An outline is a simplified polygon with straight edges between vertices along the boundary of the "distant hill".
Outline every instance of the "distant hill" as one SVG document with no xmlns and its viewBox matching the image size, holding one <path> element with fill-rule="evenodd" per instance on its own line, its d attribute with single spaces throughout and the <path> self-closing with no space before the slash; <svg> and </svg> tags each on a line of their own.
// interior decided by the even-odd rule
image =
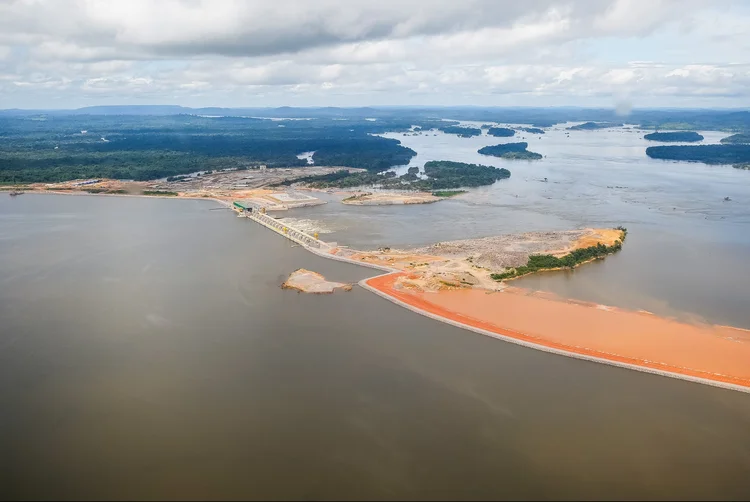
<svg viewBox="0 0 750 502">
<path fill-rule="evenodd" d="M 681 131 L 679 132 L 656 132 L 645 135 L 644 139 L 652 141 L 669 142 L 694 142 L 701 141 L 705 138 L 701 134 L 691 131 Z"/>
</svg>

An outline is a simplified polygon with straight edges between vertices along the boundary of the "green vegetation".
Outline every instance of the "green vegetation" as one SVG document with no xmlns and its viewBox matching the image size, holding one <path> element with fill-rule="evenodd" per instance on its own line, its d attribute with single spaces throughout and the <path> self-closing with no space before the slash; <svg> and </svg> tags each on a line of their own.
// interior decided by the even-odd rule
<svg viewBox="0 0 750 502">
<path fill-rule="evenodd" d="M 566 129 L 575 131 L 580 130 L 593 130 L 609 128 L 617 127 L 621 127 L 625 124 L 620 123 L 608 122 L 585 122 L 585 123 L 574 126 L 569 127 Z"/>
<path fill-rule="evenodd" d="M 723 144 L 750 144 L 750 134 L 735 134 L 733 135 L 722 139 L 719 141 Z"/>
<path fill-rule="evenodd" d="M 170 191 L 150 190 L 145 190 L 144 192 L 143 190 L 143 195 L 156 196 L 178 196 L 177 192 Z"/>
<path fill-rule="evenodd" d="M 507 128 L 501 127 L 490 127 L 487 134 L 496 137 L 511 137 L 515 135 L 515 130 Z"/>
<path fill-rule="evenodd" d="M 287 186 L 296 183 L 302 183 L 312 188 L 351 188 L 360 186 L 381 184 L 396 176 L 392 171 L 384 174 L 377 174 L 368 172 L 350 173 L 345 170 L 340 170 L 332 173 L 321 175 L 313 175 L 299 178 L 292 180 L 286 180 L 275 186 Z"/>
<path fill-rule="evenodd" d="M 250 165 L 266 164 L 269 168 L 305 166 L 307 161 L 296 157 L 301 151 L 316 151 L 313 158 L 316 165 L 336 165 L 362 168 L 375 172 L 384 171 L 393 166 L 407 164 L 416 153 L 402 146 L 398 140 L 372 135 L 388 131 L 408 130 L 414 122 L 410 120 L 392 120 L 375 123 L 362 120 L 340 121 L 324 119 L 305 121 L 275 121 L 234 117 L 208 118 L 189 115 L 145 116 L 50 115 L 43 122 L 27 116 L 11 116 L 0 114 L 0 181 L 37 182 L 57 182 L 75 179 L 102 178 L 145 180 L 179 176 L 194 172 L 244 168 Z"/>
<path fill-rule="evenodd" d="M 447 134 L 455 134 L 461 137 L 468 137 L 477 136 L 481 135 L 481 129 L 475 128 L 455 126 L 444 126 L 437 128 Z"/>
<path fill-rule="evenodd" d="M 507 169 L 497 168 L 488 166 L 449 161 L 429 161 L 424 166 L 424 170 L 429 179 L 413 182 L 410 187 L 425 191 L 437 191 L 467 187 L 474 187 L 490 185 L 499 180 L 509 178 L 511 174 Z"/>
<path fill-rule="evenodd" d="M 677 145 L 648 147 L 645 152 L 649 157 L 657 159 L 697 162 L 702 162 L 706 164 L 741 164 L 750 162 L 750 145 L 736 144 L 715 144 L 713 145 Z"/>
<path fill-rule="evenodd" d="M 423 166 L 428 179 L 420 179 L 416 177 L 416 167 L 410 168 L 407 174 L 397 177 L 395 173 L 389 171 L 383 174 L 365 173 L 349 173 L 343 170 L 328 174 L 298 178 L 293 181 L 287 180 L 279 185 L 289 185 L 293 183 L 304 183 L 313 188 L 350 188 L 369 185 L 379 185 L 385 188 L 400 190 L 416 190 L 428 192 L 437 192 L 465 187 L 473 187 L 489 185 L 496 181 L 510 177 L 510 171 L 489 166 L 447 161 L 430 161 Z"/>
<path fill-rule="evenodd" d="M 703 140 L 705 137 L 694 131 L 681 131 L 679 132 L 656 132 L 645 135 L 644 139 L 653 141 L 670 142 L 695 142 Z"/>
<path fill-rule="evenodd" d="M 516 142 L 484 147 L 478 150 L 478 153 L 507 159 L 528 160 L 537 160 L 544 157 L 540 154 L 526 150 L 529 144 L 526 142 Z"/>
<path fill-rule="evenodd" d="M 528 260 L 525 266 L 510 269 L 505 272 L 491 274 L 492 280 L 501 281 L 507 279 L 515 278 L 543 270 L 566 268 L 573 268 L 582 263 L 595 259 L 601 258 L 607 255 L 620 251 L 623 243 L 627 234 L 627 230 L 623 227 L 617 227 L 621 232 L 621 238 L 615 242 L 612 246 L 606 246 L 600 243 L 596 245 L 585 248 L 576 249 L 570 253 L 559 258 L 552 255 L 531 255 Z"/>
<path fill-rule="evenodd" d="M 459 195 L 468 192 L 465 190 L 441 190 L 443 191 L 438 191 L 432 192 L 432 196 L 447 198 Z"/>
<path fill-rule="evenodd" d="M 535 127 L 520 127 L 519 130 L 533 134 L 545 134 L 545 130 Z"/>
</svg>

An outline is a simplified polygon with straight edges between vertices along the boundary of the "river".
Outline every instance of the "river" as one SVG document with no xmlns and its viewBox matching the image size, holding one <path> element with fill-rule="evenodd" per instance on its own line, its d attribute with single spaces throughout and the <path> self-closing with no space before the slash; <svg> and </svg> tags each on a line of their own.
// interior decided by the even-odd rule
<svg viewBox="0 0 750 502">
<path fill-rule="evenodd" d="M 395 138 L 418 153 L 409 165 L 422 166 L 429 160 L 449 160 L 505 167 L 511 171 L 511 178 L 487 187 L 472 189 L 470 194 L 432 205 L 414 206 L 347 206 L 336 203 L 290 211 L 286 216 L 318 220 L 333 231 L 322 238 L 357 248 L 398 247 L 427 244 L 439 241 L 528 231 L 623 226 L 630 231 L 622 253 L 571 272 L 545 273 L 515 281 L 515 285 L 552 292 L 558 295 L 622 307 L 647 310 L 661 315 L 750 328 L 750 312 L 746 300 L 750 295 L 750 219 L 750 171 L 695 163 L 660 161 L 646 157 L 645 147 L 659 144 L 643 139 L 643 130 L 619 128 L 590 131 L 566 131 L 563 123 L 540 135 L 521 133 L 514 138 L 475 137 L 464 138 L 435 131 L 416 136 L 391 133 L 384 136 Z M 477 154 L 482 146 L 526 140 L 529 150 L 546 155 L 540 161 L 512 161 Z M 705 130 L 703 143 L 717 143 L 726 133 Z M 336 202 L 337 198 L 323 193 L 326 199 Z M 405 173 L 407 166 L 396 170 Z"/>
<path fill-rule="evenodd" d="M 543 353 L 474 334 L 409 312 L 360 288 L 332 295 L 304 295 L 278 286 L 297 267 L 311 268 L 336 281 L 357 281 L 374 271 L 317 257 L 247 219 L 240 219 L 211 201 L 27 194 L 0 199 L 0 498 L 298 499 L 695 498 L 748 498 L 750 488 L 750 395 Z M 414 209 L 461 207 L 450 203 Z"/>
</svg>

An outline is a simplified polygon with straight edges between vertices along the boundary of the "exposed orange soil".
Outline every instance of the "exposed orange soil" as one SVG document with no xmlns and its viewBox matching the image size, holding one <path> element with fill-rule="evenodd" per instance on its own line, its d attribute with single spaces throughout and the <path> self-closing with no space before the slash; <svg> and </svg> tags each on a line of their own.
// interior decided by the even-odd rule
<svg viewBox="0 0 750 502">
<path fill-rule="evenodd" d="M 386 266 L 402 270 L 418 264 L 440 261 L 445 261 L 445 258 L 427 255 L 400 253 L 361 252 L 360 252 L 356 252 L 347 257 L 351 259 L 362 262 Z M 342 254 L 340 248 L 335 248 L 329 252 L 335 255 Z"/>
<path fill-rule="evenodd" d="M 435 315 L 512 338 L 572 353 L 623 363 L 722 382 L 750 388 L 750 331 L 730 327 L 686 324 L 649 314 L 595 306 L 581 302 L 561 301 L 528 294 L 513 287 L 501 292 L 491 292 L 479 289 L 448 290 L 430 293 L 394 288 L 394 284 L 402 272 L 369 279 L 367 284 L 390 296 Z"/>
<path fill-rule="evenodd" d="M 572 245 L 565 249 L 551 253 L 557 256 L 561 256 L 570 253 L 576 249 L 580 249 L 595 246 L 600 243 L 606 246 L 612 246 L 618 240 L 622 240 L 623 234 L 621 230 L 615 229 L 594 229 L 592 233 L 587 234 L 576 240 Z"/>
</svg>

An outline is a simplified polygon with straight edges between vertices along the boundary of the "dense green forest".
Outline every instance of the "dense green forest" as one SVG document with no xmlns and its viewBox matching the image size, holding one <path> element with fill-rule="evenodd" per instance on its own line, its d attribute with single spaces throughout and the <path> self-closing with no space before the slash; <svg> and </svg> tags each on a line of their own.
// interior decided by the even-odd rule
<svg viewBox="0 0 750 502">
<path fill-rule="evenodd" d="M 316 165 L 337 165 L 362 168 L 377 172 L 408 163 L 416 152 L 402 146 L 399 141 L 371 135 L 388 131 L 408 130 L 412 121 L 390 121 L 379 124 L 365 121 L 301 120 L 275 121 L 234 117 L 208 118 L 183 115 L 170 116 L 83 116 L 22 117 L 0 117 L 0 182 L 52 182 L 91 177 L 143 180 L 179 175 L 197 171 L 227 168 L 243 168 L 264 163 L 270 168 L 304 166 L 307 161 L 296 157 L 301 152 L 314 151 L 313 159 Z M 424 121 L 425 126 L 432 126 L 432 122 Z"/>
<path fill-rule="evenodd" d="M 693 142 L 702 141 L 705 137 L 695 131 L 681 131 L 679 132 L 656 132 L 645 135 L 644 139 L 652 141 L 669 142 Z"/>
<path fill-rule="evenodd" d="M 570 253 L 559 258 L 552 255 L 532 255 L 528 257 L 527 265 L 507 270 L 507 272 L 491 274 L 492 279 L 499 281 L 506 279 L 518 277 L 546 269 L 572 268 L 584 262 L 611 254 L 620 251 L 622 247 L 622 243 L 627 235 L 627 230 L 623 227 L 617 227 L 621 232 L 621 236 L 620 240 L 616 240 L 612 246 L 606 246 L 601 243 L 585 248 L 576 249 Z"/>
<path fill-rule="evenodd" d="M 531 152 L 527 150 L 528 144 L 527 142 L 516 142 L 483 147 L 477 151 L 481 154 L 498 157 L 506 159 L 517 160 L 537 160 L 542 158 L 542 155 L 535 152 Z"/>
<path fill-rule="evenodd" d="M 593 130 L 609 128 L 617 127 L 621 127 L 625 124 L 621 123 L 607 122 L 589 122 L 585 122 L 585 123 L 573 126 L 567 128 L 567 130 L 571 130 L 575 131 L 582 130 Z"/>
<path fill-rule="evenodd" d="M 488 129 L 488 135 L 496 137 L 510 137 L 514 136 L 516 131 L 512 129 L 501 127 L 492 127 Z"/>
<path fill-rule="evenodd" d="M 723 144 L 750 144 L 750 134 L 735 134 L 733 135 L 722 139 L 719 141 Z"/>
<path fill-rule="evenodd" d="M 750 145 L 734 144 L 715 144 L 713 145 L 677 145 L 648 147 L 645 152 L 649 157 L 658 159 L 684 161 L 701 162 L 708 164 L 740 164 L 750 162 Z"/>
<path fill-rule="evenodd" d="M 449 161 L 428 161 L 424 166 L 425 173 L 429 178 L 425 180 L 420 180 L 412 184 L 416 189 L 427 191 L 441 190 L 490 185 L 499 180 L 509 178 L 512 174 L 506 169 L 489 166 Z"/>
<path fill-rule="evenodd" d="M 415 168 L 410 168 L 409 172 L 399 177 L 392 172 L 382 174 L 368 173 L 349 173 L 343 170 L 334 173 L 304 177 L 291 181 L 285 181 L 280 185 L 287 185 L 300 182 L 314 188 L 350 188 L 369 185 L 379 185 L 385 188 L 404 190 L 411 190 L 428 191 L 446 196 L 455 195 L 459 192 L 449 194 L 448 190 L 460 188 L 489 185 L 499 180 L 509 178 L 511 174 L 508 170 L 487 166 L 448 161 L 430 161 L 423 166 L 428 179 L 421 179 L 416 176 Z"/>
<path fill-rule="evenodd" d="M 468 137 L 477 136 L 481 135 L 481 129 L 475 128 L 455 126 L 442 126 L 438 128 L 438 129 L 445 133 L 450 134 L 455 134 L 461 137 Z"/>
</svg>

